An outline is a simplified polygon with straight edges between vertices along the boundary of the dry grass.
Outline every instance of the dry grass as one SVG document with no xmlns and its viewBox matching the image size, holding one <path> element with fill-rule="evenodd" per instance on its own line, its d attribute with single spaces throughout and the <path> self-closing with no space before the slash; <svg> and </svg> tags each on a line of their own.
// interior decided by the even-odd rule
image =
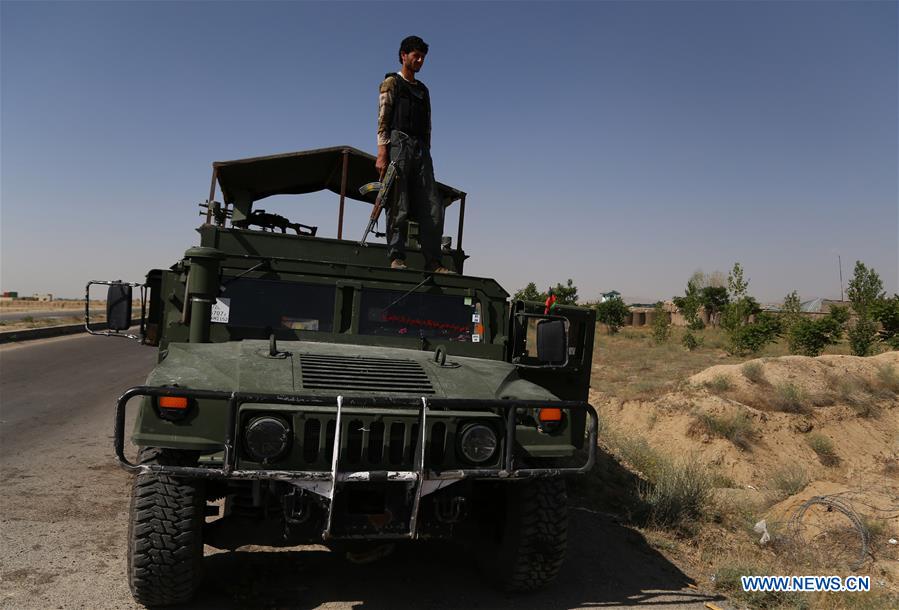
<svg viewBox="0 0 899 610">
<path fill-rule="evenodd" d="M 749 358 L 731 355 L 726 352 L 727 338 L 719 328 L 708 328 L 693 333 L 702 341 L 702 345 L 690 352 L 680 344 L 686 329 L 674 328 L 671 340 L 661 345 L 654 344 L 649 327 L 626 327 L 615 335 L 606 335 L 598 327 L 595 341 L 592 380 L 592 389 L 606 395 L 626 400 L 652 400 L 676 389 L 678 385 L 691 376 L 714 365 L 721 364 L 739 364 L 751 359 L 789 355 L 786 344 L 777 343 L 766 346 L 760 353 Z M 826 348 L 824 354 L 851 354 L 848 344 L 844 343 Z"/>
<path fill-rule="evenodd" d="M 721 416 L 708 413 L 695 413 L 694 418 L 694 424 L 692 428 L 693 433 L 702 432 L 729 440 L 737 447 L 745 451 L 751 450 L 753 442 L 757 435 L 752 419 L 744 412 L 739 412 L 729 416 Z"/>
<path fill-rule="evenodd" d="M 811 433 L 806 439 L 809 446 L 817 455 L 822 464 L 826 466 L 835 466 L 839 464 L 840 460 L 839 456 L 836 452 L 833 442 L 827 437 L 818 433 Z"/>
<path fill-rule="evenodd" d="M 718 375 L 711 380 L 705 383 L 704 387 L 714 394 L 723 394 L 733 390 L 733 384 L 729 377 L 725 375 Z"/>
<path fill-rule="evenodd" d="M 641 437 L 631 437 L 607 430 L 602 438 L 631 469 L 641 474 L 644 479 L 638 490 L 638 497 L 643 506 L 639 509 L 647 523 L 683 534 L 690 534 L 695 532 L 699 523 L 706 515 L 715 481 L 708 468 L 693 458 L 675 462 L 653 448 Z"/>
<path fill-rule="evenodd" d="M 877 388 L 893 395 L 899 394 L 899 372 L 896 367 L 887 363 L 878 366 L 877 379 Z"/>
<path fill-rule="evenodd" d="M 771 480 L 775 488 L 785 496 L 791 496 L 800 492 L 809 484 L 810 480 L 808 474 L 801 466 L 795 465 L 790 465 L 782 468 L 774 473 Z"/>
<path fill-rule="evenodd" d="M 762 385 L 767 383 L 764 373 L 763 367 L 761 363 L 757 361 L 746 362 L 741 368 L 741 371 L 744 377 L 753 383 L 756 384 Z"/>
<path fill-rule="evenodd" d="M 654 526 L 669 528 L 685 533 L 694 533 L 709 507 L 712 491 L 712 479 L 706 466 L 694 458 L 675 463 L 671 462 L 664 463 L 656 472 L 653 480 L 641 488 L 640 497 L 647 506 L 650 521 Z"/>
<path fill-rule="evenodd" d="M 802 414 L 809 414 L 811 411 L 811 406 L 809 398 L 801 388 L 789 383 L 776 385 L 771 396 L 772 407 L 776 410 L 789 413 Z"/>
<path fill-rule="evenodd" d="M 729 595 L 731 599 L 756 609 L 791 608 L 809 608 L 808 602 L 800 593 L 792 592 L 745 592 L 742 587 L 741 576 L 762 576 L 783 573 L 776 570 L 780 569 L 773 566 L 758 567 L 753 565 L 733 564 L 727 564 L 719 567 L 715 574 L 715 591 Z"/>
</svg>

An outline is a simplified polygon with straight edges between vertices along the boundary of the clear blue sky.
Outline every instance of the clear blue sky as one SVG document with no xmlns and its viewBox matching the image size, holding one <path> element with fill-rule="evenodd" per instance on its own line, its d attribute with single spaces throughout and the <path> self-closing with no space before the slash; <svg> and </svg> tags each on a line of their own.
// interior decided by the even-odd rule
<svg viewBox="0 0 899 610">
<path fill-rule="evenodd" d="M 533 280 L 541 287 L 572 277 L 586 299 L 613 288 L 632 298 L 666 298 L 679 293 L 694 269 L 727 271 L 736 260 L 744 265 L 754 296 L 769 302 L 796 288 L 804 298 L 839 296 L 838 253 L 847 279 L 857 258 L 878 270 L 889 292 L 898 291 L 897 2 L 718 2 L 388 3 L 3 2 L 0 6 L 2 259 L 1 289 L 79 296 L 87 279 L 139 279 L 151 267 L 168 267 L 196 240 L 197 204 L 207 196 L 212 161 L 345 144 L 374 152 L 377 86 L 384 74 L 397 68 L 397 45 L 406 34 L 419 34 L 432 46 L 421 76 L 433 98 L 433 154 L 438 179 L 469 192 L 465 236 L 469 273 L 497 277 L 510 292 Z M 261 206 L 335 235 L 336 196 L 264 201 Z M 362 232 L 366 205 L 352 203 L 346 227 L 350 237 Z"/>
</svg>

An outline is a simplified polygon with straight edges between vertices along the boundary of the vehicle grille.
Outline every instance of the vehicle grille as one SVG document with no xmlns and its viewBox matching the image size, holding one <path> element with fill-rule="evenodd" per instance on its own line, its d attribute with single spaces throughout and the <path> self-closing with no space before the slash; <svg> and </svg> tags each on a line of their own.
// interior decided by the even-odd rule
<svg viewBox="0 0 899 610">
<path fill-rule="evenodd" d="M 343 465 L 362 467 L 394 467 L 413 468 L 415 454 L 420 437 L 419 424 L 409 420 L 385 418 L 379 421 L 363 420 L 349 417 L 343 420 L 341 433 L 342 445 L 340 460 Z M 336 418 L 328 416 L 313 416 L 305 420 L 302 430 L 297 433 L 302 437 L 303 460 L 309 464 L 329 464 L 332 455 Z M 432 468 L 441 466 L 447 457 L 447 442 L 449 435 L 445 422 L 429 422 L 426 447 L 426 464 Z"/>
<path fill-rule="evenodd" d="M 372 358 L 302 354 L 300 358 L 303 388 L 310 389 L 345 390 L 352 391 L 373 392 L 408 393 L 420 395 L 435 394 L 434 389 L 426 373 L 417 362 L 410 360 L 379 358 Z"/>
</svg>

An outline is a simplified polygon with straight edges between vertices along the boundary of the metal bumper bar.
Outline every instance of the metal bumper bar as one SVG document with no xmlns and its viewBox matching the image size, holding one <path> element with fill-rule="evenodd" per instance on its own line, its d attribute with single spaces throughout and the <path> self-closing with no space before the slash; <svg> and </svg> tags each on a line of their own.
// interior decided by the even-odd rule
<svg viewBox="0 0 899 610">
<path fill-rule="evenodd" d="M 493 400 L 413 397 L 301 396 L 137 386 L 126 390 L 118 400 L 116 409 L 114 439 L 115 452 L 120 465 L 127 470 L 136 473 L 156 472 L 194 478 L 331 482 L 457 480 L 470 478 L 511 480 L 587 473 L 595 463 L 598 423 L 596 412 L 588 402 L 574 401 Z M 404 409 L 417 412 L 422 436 L 417 445 L 414 471 L 363 471 L 339 472 L 337 458 L 340 447 L 340 424 L 335 426 L 334 452 L 331 471 L 267 470 L 241 470 L 236 468 L 237 415 L 241 405 L 258 403 L 302 406 L 332 406 L 337 408 L 337 416 L 344 407 L 374 407 Z M 135 396 L 168 396 L 228 401 L 227 425 L 223 433 L 223 463 L 221 468 L 191 467 L 132 463 L 124 456 L 126 405 Z M 426 420 L 428 411 L 443 410 L 503 410 L 505 418 L 505 446 L 500 467 L 444 470 L 440 471 L 426 470 L 424 451 L 426 436 Z M 570 411 L 583 410 L 587 416 L 586 463 L 577 467 L 539 468 L 515 468 L 515 449 L 516 415 L 519 410 L 552 407 Z"/>
</svg>

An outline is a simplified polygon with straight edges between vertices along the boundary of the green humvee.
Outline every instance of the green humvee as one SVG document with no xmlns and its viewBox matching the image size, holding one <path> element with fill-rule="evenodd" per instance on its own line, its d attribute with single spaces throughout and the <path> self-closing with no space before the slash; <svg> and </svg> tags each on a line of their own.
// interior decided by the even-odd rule
<svg viewBox="0 0 899 610">
<path fill-rule="evenodd" d="M 144 284 L 89 282 L 108 285 L 108 331 L 93 333 L 134 338 L 159 348 L 158 363 L 143 386 L 130 388 L 117 400 L 114 450 L 121 465 L 135 475 L 128 533 L 128 575 L 134 599 L 149 606 L 182 603 L 194 596 L 200 578 L 204 544 L 225 550 L 247 545 L 293 546 L 313 542 L 351 549 L 391 540 L 438 538 L 469 542 L 486 577 L 507 590 L 530 590 L 554 580 L 565 557 L 567 518 L 564 475 L 590 470 L 595 458 L 597 419 L 588 396 L 595 321 L 592 309 L 562 306 L 545 315 L 543 304 L 515 301 L 494 280 L 465 275 L 462 242 L 465 193 L 439 184 L 446 205 L 461 202 L 456 248 L 444 237 L 443 264 L 458 275 L 426 274 L 411 226 L 406 270 L 390 270 L 385 246 L 341 239 L 345 199 L 373 203 L 372 195 L 359 195 L 361 185 L 377 179 L 372 156 L 352 148 L 341 147 L 216 163 L 199 244 L 169 269 L 151 269 Z M 309 193 L 326 189 L 341 195 L 337 239 L 318 237 L 316 229 L 253 208 L 254 203 L 271 195 Z M 132 442 L 140 448 L 138 464 L 125 457 L 126 406 L 137 406 Z M 142 293 L 141 335 L 128 335 L 134 287 Z M 212 201 L 218 184 L 224 203 Z"/>
</svg>

